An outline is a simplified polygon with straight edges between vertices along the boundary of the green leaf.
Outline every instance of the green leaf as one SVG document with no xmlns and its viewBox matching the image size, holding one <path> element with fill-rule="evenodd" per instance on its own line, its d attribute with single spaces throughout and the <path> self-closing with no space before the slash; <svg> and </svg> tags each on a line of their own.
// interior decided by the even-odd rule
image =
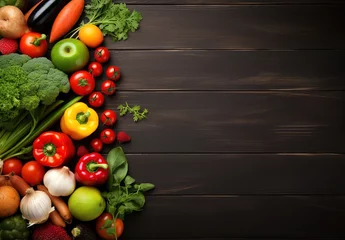
<svg viewBox="0 0 345 240">
<path fill-rule="evenodd" d="M 135 181 L 135 179 L 128 175 L 127 175 L 124 180 L 125 185 L 128 185 L 126 186 L 133 184 Z"/>
<path fill-rule="evenodd" d="M 111 220 L 107 219 L 102 227 L 102 229 L 106 228 L 110 228 L 113 222 Z"/>
<path fill-rule="evenodd" d="M 125 154 L 124 153 L 121 147 L 118 147 L 114 148 L 108 153 L 107 160 L 109 166 L 110 172 L 110 176 L 113 176 L 108 178 L 108 189 L 110 192 L 113 188 L 114 190 L 113 184 L 115 183 L 120 184 L 125 177 L 126 177 L 128 170 L 128 165 Z"/>
<path fill-rule="evenodd" d="M 109 227 L 111 228 L 107 228 L 106 231 L 107 235 L 111 236 L 115 236 L 116 234 L 115 228 L 113 227 Z"/>
<path fill-rule="evenodd" d="M 115 215 L 116 207 L 113 205 L 107 204 L 107 208 L 106 206 L 107 210 L 107 212 L 112 213 L 110 214 Z"/>
<path fill-rule="evenodd" d="M 130 209 L 134 211 L 140 211 L 143 207 L 145 203 L 145 198 L 143 194 L 139 192 L 140 193 L 134 194 L 133 194 L 129 197 L 129 201 L 125 202 L 124 205 Z"/>
<path fill-rule="evenodd" d="M 145 192 L 150 190 L 156 187 L 154 186 L 156 185 L 149 183 L 141 183 L 139 186 L 141 191 Z"/>
</svg>

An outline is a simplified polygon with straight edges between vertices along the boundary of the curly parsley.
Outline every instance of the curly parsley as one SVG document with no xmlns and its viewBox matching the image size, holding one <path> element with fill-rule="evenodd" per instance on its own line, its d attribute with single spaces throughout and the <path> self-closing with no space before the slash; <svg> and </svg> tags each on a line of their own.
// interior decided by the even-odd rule
<svg viewBox="0 0 345 240">
<path fill-rule="evenodd" d="M 78 32 L 83 24 L 94 24 L 100 28 L 104 36 L 108 35 L 112 37 L 113 41 L 127 40 L 129 32 L 135 32 L 139 27 L 140 22 L 143 18 L 141 14 L 135 10 L 131 11 L 128 9 L 125 3 L 120 3 L 116 4 L 111 1 L 113 0 L 91 0 L 91 2 L 86 5 L 84 11 L 86 17 L 89 21 L 85 23 L 81 21 L 81 26 L 73 30 L 71 37 L 75 36 Z"/>
<path fill-rule="evenodd" d="M 120 112 L 120 116 L 123 116 L 129 113 L 133 115 L 133 120 L 136 122 L 143 119 L 147 118 L 146 114 L 147 115 L 149 111 L 145 107 L 145 109 L 141 111 L 140 112 L 141 108 L 139 105 L 135 105 L 132 107 L 129 106 L 127 102 L 124 105 L 120 104 L 117 108 Z"/>
</svg>

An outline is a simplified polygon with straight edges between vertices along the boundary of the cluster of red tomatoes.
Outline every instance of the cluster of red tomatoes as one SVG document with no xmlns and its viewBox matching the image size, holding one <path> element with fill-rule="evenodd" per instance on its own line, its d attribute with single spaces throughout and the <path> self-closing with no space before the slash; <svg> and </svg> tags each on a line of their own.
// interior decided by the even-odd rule
<svg viewBox="0 0 345 240">
<path fill-rule="evenodd" d="M 95 78 L 101 76 L 104 70 L 102 65 L 108 62 L 110 58 L 110 53 L 107 47 L 101 46 L 94 50 L 94 61 L 88 64 L 87 70 L 80 70 L 73 73 L 70 78 L 70 85 L 73 92 L 78 95 L 88 95 L 88 101 L 89 105 L 95 108 L 99 108 L 104 104 L 105 96 L 109 96 L 114 94 L 116 90 L 116 86 L 115 82 L 119 80 L 121 76 L 120 68 L 118 66 L 110 65 L 105 69 L 106 80 L 103 80 L 100 86 L 100 90 L 96 90 L 96 83 Z M 113 129 L 109 128 L 113 126 L 117 119 L 116 114 L 113 110 L 107 109 L 102 112 L 100 116 L 100 120 L 103 125 L 108 127 L 101 131 L 99 138 L 95 138 L 91 140 L 90 145 L 94 151 L 99 152 L 103 149 L 103 144 L 110 144 L 114 142 L 116 138 L 116 134 Z"/>
</svg>

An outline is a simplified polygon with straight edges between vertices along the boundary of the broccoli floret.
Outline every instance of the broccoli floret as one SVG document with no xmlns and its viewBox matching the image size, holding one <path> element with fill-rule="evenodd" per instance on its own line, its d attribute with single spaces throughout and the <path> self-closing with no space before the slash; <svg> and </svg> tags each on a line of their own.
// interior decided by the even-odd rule
<svg viewBox="0 0 345 240">
<path fill-rule="evenodd" d="M 49 105 L 55 102 L 60 92 L 67 93 L 70 91 L 70 86 L 68 76 L 67 74 L 57 69 L 50 60 L 44 57 L 32 59 L 26 55 L 16 54 L 3 55 L 0 57 L 0 129 L 7 125 L 7 122 L 12 120 L 24 111 L 32 111 L 39 107 L 40 104 L 45 105 Z"/>
<path fill-rule="evenodd" d="M 11 66 L 5 69 L 0 69 L 0 87 L 1 85 L 0 92 L 0 110 L 3 111 L 9 111 L 14 108 L 18 107 L 20 104 L 20 93 L 19 88 L 22 84 L 26 82 L 26 78 L 27 74 L 21 67 L 17 66 Z"/>
<path fill-rule="evenodd" d="M 30 60 L 23 64 L 23 69 L 29 73 L 31 72 L 48 73 L 51 68 L 55 68 L 55 67 L 52 62 L 48 59 L 44 57 L 39 57 L 41 58 L 34 58 Z"/>
<path fill-rule="evenodd" d="M 2 69 L 6 68 L 10 66 L 21 66 L 25 63 L 29 61 L 31 58 L 27 55 L 15 53 L 11 53 L 13 54 L 3 55 L 1 56 L 0 61 L 0 69 Z"/>
<path fill-rule="evenodd" d="M 42 104 L 47 105 L 54 103 L 60 92 L 68 93 L 70 89 L 69 78 L 68 80 L 68 75 L 59 70 L 54 68 L 51 68 L 46 72 L 42 70 L 31 72 L 28 75 L 28 84 L 32 84 L 37 83 L 39 84 L 39 89 L 38 87 L 37 96 L 41 99 Z"/>
</svg>

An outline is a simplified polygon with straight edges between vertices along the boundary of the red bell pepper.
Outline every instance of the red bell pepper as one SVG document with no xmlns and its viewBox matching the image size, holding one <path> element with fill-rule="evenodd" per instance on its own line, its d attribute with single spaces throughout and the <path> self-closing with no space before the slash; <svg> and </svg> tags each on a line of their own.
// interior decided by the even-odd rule
<svg viewBox="0 0 345 240">
<path fill-rule="evenodd" d="M 37 137 L 33 143 L 33 156 L 41 165 L 49 167 L 58 167 L 64 165 L 70 161 L 74 157 L 75 153 L 75 148 L 74 144 L 67 134 L 60 132 L 50 131 L 46 131 Z"/>
<path fill-rule="evenodd" d="M 77 163 L 74 173 L 75 175 L 75 179 L 80 183 L 87 186 L 99 186 L 104 184 L 108 178 L 109 172 L 107 161 L 104 159 L 102 155 L 96 152 L 92 152 L 81 157 Z"/>
</svg>

